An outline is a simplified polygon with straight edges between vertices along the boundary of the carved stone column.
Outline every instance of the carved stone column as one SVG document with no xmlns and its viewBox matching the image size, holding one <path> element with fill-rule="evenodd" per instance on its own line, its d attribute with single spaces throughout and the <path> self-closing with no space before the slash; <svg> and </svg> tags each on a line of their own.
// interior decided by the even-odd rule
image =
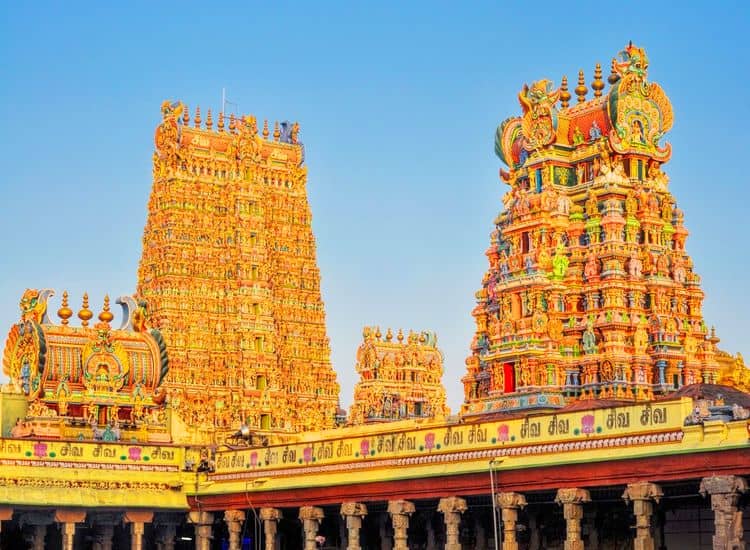
<svg viewBox="0 0 750 550">
<path fill-rule="evenodd" d="M 438 550 L 437 545 L 434 527 L 432 521 L 432 514 L 427 514 L 425 519 L 426 539 L 426 546 L 425 550 Z"/>
<path fill-rule="evenodd" d="M 474 523 L 475 535 L 475 550 L 487 550 L 487 541 L 486 532 L 484 526 L 481 521 L 481 517 L 476 514 Z"/>
<path fill-rule="evenodd" d="M 564 550 L 584 550 L 584 545 L 581 536 L 581 520 L 583 516 L 583 509 L 582 504 L 591 501 L 588 490 L 573 488 L 558 489 L 555 501 L 559 504 L 563 506 L 564 517 L 566 521 L 566 539 L 564 545 Z"/>
<path fill-rule="evenodd" d="M 94 550 L 112 550 L 114 531 L 114 524 L 98 523 L 95 526 L 94 544 L 93 546 Z"/>
<path fill-rule="evenodd" d="M 72 510 L 57 510 L 55 513 L 55 521 L 61 525 L 62 533 L 62 546 L 63 550 L 73 550 L 74 546 L 74 542 L 76 523 L 81 523 L 85 521 L 86 515 L 86 511 Z"/>
<path fill-rule="evenodd" d="M 321 522 L 324 517 L 324 513 L 322 508 L 310 506 L 306 506 L 299 509 L 299 517 L 301 521 L 302 519 L 305 538 L 304 550 L 314 550 L 317 548 L 316 539 L 317 533 Z"/>
<path fill-rule="evenodd" d="M 386 514 L 382 514 L 381 513 L 379 523 L 380 550 L 393 550 L 392 538 L 389 532 L 389 516 Z"/>
<path fill-rule="evenodd" d="M 98 512 L 87 515 L 87 521 L 94 531 L 92 550 L 112 550 L 115 526 L 122 524 L 123 520 L 123 514 L 119 512 Z"/>
<path fill-rule="evenodd" d="M 502 550 L 519 550 L 516 534 L 516 524 L 518 516 L 518 510 L 525 507 L 527 503 L 523 494 L 511 492 L 501 492 L 496 495 L 496 504 L 501 510 L 503 526 L 503 537 Z"/>
<path fill-rule="evenodd" d="M 445 550 L 461 550 L 461 546 L 459 539 L 461 516 L 468 508 L 465 500 L 458 497 L 448 497 L 440 499 L 438 507 L 438 511 L 444 515 L 444 520 L 446 527 L 446 539 Z"/>
<path fill-rule="evenodd" d="M 181 516 L 173 513 L 155 513 L 152 521 L 155 527 L 155 541 L 157 550 L 174 550 L 177 528 L 182 522 Z"/>
<path fill-rule="evenodd" d="M 700 486 L 700 492 L 703 496 L 711 495 L 711 506 L 715 516 L 715 533 L 713 537 L 713 550 L 745 550 L 743 523 L 742 518 L 742 511 L 737 508 L 740 495 L 748 490 L 748 485 L 745 479 L 737 476 L 713 476 L 702 480 Z"/>
<path fill-rule="evenodd" d="M 224 514 L 224 521 L 226 522 L 229 534 L 229 550 L 240 550 L 241 546 L 240 538 L 243 524 L 245 520 L 245 512 L 241 510 L 227 510 Z"/>
<path fill-rule="evenodd" d="M 663 494 L 661 489 L 657 484 L 646 482 L 629 484 L 623 494 L 623 498 L 626 502 L 633 501 L 633 506 L 634 514 L 636 518 L 636 531 L 634 543 L 634 550 L 654 550 L 654 541 L 651 530 L 651 517 L 653 514 L 653 502 L 658 503 Z"/>
<path fill-rule="evenodd" d="M 361 550 L 360 541 L 360 533 L 363 517 L 367 515 L 367 508 L 365 504 L 356 502 L 346 502 L 341 504 L 341 516 L 345 518 L 347 531 L 347 550 Z"/>
<path fill-rule="evenodd" d="M 175 545 L 176 525 L 171 523 L 158 525 L 156 540 L 157 550 L 174 550 Z"/>
<path fill-rule="evenodd" d="M 391 517 L 394 533 L 394 543 L 393 550 L 408 550 L 408 546 L 407 542 L 408 536 L 407 532 L 409 523 L 409 518 L 415 511 L 415 507 L 413 503 L 405 500 L 400 500 L 396 501 L 389 501 L 387 510 Z"/>
<path fill-rule="evenodd" d="M 265 539 L 265 550 L 276 550 L 276 537 L 278 522 L 282 516 L 281 510 L 273 508 L 260 508 L 260 517 L 263 522 Z"/>
<path fill-rule="evenodd" d="M 210 550 L 210 545 L 212 537 L 212 529 L 214 517 L 212 513 L 193 511 L 188 514 L 189 522 L 195 525 L 195 546 L 196 550 Z"/>
<path fill-rule="evenodd" d="M 540 534 L 539 529 L 537 515 L 532 513 L 528 515 L 529 531 L 529 550 L 540 550 L 541 548 Z"/>
<path fill-rule="evenodd" d="M 150 523 L 153 519 L 153 511 L 135 510 L 127 510 L 123 518 L 125 522 L 130 524 L 131 540 L 131 550 L 142 550 L 143 546 L 143 537 L 145 530 L 145 524 Z"/>
<path fill-rule="evenodd" d="M 30 550 L 44 550 L 46 546 L 45 544 L 47 525 L 32 525 L 30 546 Z"/>
</svg>

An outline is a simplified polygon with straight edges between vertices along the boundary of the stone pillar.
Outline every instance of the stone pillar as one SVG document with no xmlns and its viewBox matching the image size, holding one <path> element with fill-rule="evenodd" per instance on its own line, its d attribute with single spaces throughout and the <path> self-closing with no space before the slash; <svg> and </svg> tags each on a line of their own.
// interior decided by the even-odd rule
<svg viewBox="0 0 750 550">
<path fill-rule="evenodd" d="M 212 537 L 213 514 L 208 512 L 191 511 L 188 515 L 189 522 L 195 524 L 195 546 L 196 550 L 210 550 L 210 545 Z"/>
<path fill-rule="evenodd" d="M 563 506 L 564 517 L 566 521 L 566 539 L 564 545 L 564 550 L 584 550 L 584 545 L 581 536 L 581 520 L 583 516 L 583 509 L 582 504 L 590 501 L 590 495 L 588 491 L 584 489 L 570 488 L 558 489 L 555 501 L 559 504 Z"/>
<path fill-rule="evenodd" d="M 156 539 L 157 550 L 174 550 L 175 545 L 176 525 L 172 523 L 167 523 L 158 525 Z"/>
<path fill-rule="evenodd" d="M 45 550 L 45 542 L 47 526 L 38 524 L 32 526 L 30 550 Z"/>
<path fill-rule="evenodd" d="M 700 486 L 700 492 L 703 496 L 710 495 L 712 509 L 715 515 L 715 532 L 713 538 L 713 550 L 742 550 L 746 548 L 744 541 L 744 531 L 742 519 L 742 511 L 737 508 L 740 495 L 748 490 L 748 485 L 745 479 L 737 476 L 713 476 L 702 480 Z"/>
<path fill-rule="evenodd" d="M 114 530 L 114 524 L 104 524 L 96 523 L 95 528 L 94 543 L 93 550 L 112 550 Z"/>
<path fill-rule="evenodd" d="M 651 517 L 653 514 L 653 502 L 658 503 L 663 494 L 661 489 L 657 484 L 646 482 L 629 484 L 623 494 L 623 499 L 627 502 L 632 501 L 634 513 L 636 520 L 636 531 L 634 543 L 634 550 L 654 550 L 654 540 L 651 531 Z"/>
<path fill-rule="evenodd" d="M 459 540 L 461 516 L 468 508 L 465 500 L 458 497 L 448 497 L 440 499 L 438 507 L 438 511 L 444 515 L 444 520 L 446 528 L 446 539 L 445 550 L 461 550 L 461 545 Z"/>
<path fill-rule="evenodd" d="M 179 515 L 172 513 L 155 513 L 152 521 L 155 527 L 155 541 L 157 550 L 174 550 L 177 527 L 182 521 Z"/>
<path fill-rule="evenodd" d="M 516 525 L 518 514 L 518 510 L 525 507 L 527 503 L 525 498 L 521 493 L 507 492 L 501 492 L 496 495 L 496 504 L 501 509 L 503 528 L 503 537 L 502 550 L 518 550 L 519 546 L 517 541 L 516 532 Z"/>
<path fill-rule="evenodd" d="M 153 511 L 137 510 L 127 510 L 123 519 L 125 523 L 130 523 L 131 541 L 131 550 L 143 550 L 143 537 L 145 530 L 145 524 L 150 523 L 153 519 Z"/>
<path fill-rule="evenodd" d="M 539 531 L 537 515 L 535 514 L 529 514 L 528 518 L 529 528 L 529 550 L 540 550 L 541 548 L 540 532 Z"/>
<path fill-rule="evenodd" d="M 316 538 L 319 527 L 324 515 L 322 508 L 310 506 L 306 506 L 299 509 L 299 517 L 303 524 L 304 533 L 305 539 L 304 550 L 315 550 L 317 547 Z"/>
<path fill-rule="evenodd" d="M 265 539 L 265 550 L 276 550 L 277 546 L 276 543 L 276 537 L 278 522 L 282 516 L 281 510 L 273 508 L 260 508 L 260 517 L 263 522 Z"/>
<path fill-rule="evenodd" d="M 240 540 L 243 524 L 245 520 L 245 512 L 241 510 L 227 510 L 224 514 L 224 521 L 226 522 L 229 534 L 229 550 L 241 550 L 241 542 Z"/>
<path fill-rule="evenodd" d="M 74 542 L 76 523 L 81 523 L 85 521 L 86 515 L 86 511 L 72 510 L 57 510 L 55 513 L 55 521 L 61 525 L 62 533 L 62 550 L 73 550 L 74 546 Z"/>
<path fill-rule="evenodd" d="M 346 502 L 341 504 L 341 516 L 345 518 L 347 531 L 347 550 L 361 550 L 360 541 L 360 533 L 363 517 L 367 515 L 367 509 L 365 504 L 356 502 Z"/>
<path fill-rule="evenodd" d="M 425 530 L 426 528 L 426 546 L 425 550 L 437 550 L 437 544 L 435 535 L 435 531 L 433 526 L 431 513 L 426 516 Z"/>
<path fill-rule="evenodd" d="M 389 522 L 388 520 L 389 518 L 387 514 L 381 514 L 379 524 L 380 550 L 393 550 L 392 538 L 389 534 L 389 530 L 388 528 Z"/>
<path fill-rule="evenodd" d="M 486 532 L 484 526 L 481 521 L 481 517 L 478 513 L 475 517 L 474 530 L 475 528 L 475 550 L 487 550 L 487 541 Z"/>
<path fill-rule="evenodd" d="M 413 503 L 405 500 L 400 500 L 396 501 L 389 501 L 387 510 L 391 517 L 394 533 L 394 543 L 393 550 L 408 550 L 408 546 L 407 542 L 408 536 L 407 532 L 409 523 L 409 518 L 415 511 L 415 507 Z"/>
</svg>

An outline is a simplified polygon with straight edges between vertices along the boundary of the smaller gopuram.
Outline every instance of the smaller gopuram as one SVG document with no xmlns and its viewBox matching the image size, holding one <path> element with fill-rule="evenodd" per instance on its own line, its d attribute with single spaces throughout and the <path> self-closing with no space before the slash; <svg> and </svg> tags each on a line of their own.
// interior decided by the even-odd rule
<svg viewBox="0 0 750 550">
<path fill-rule="evenodd" d="M 441 381 L 443 371 L 443 357 L 438 347 L 435 333 L 426 331 L 418 333 L 410 331 L 406 339 L 401 328 L 394 340 L 393 331 L 389 328 L 384 337 L 378 327 L 365 327 L 363 331 L 363 342 L 357 350 L 356 369 L 361 378 L 354 390 L 354 402 L 350 409 L 349 423 L 353 425 L 404 419 L 444 417 L 450 412 L 446 405 L 446 393 Z"/>
<path fill-rule="evenodd" d="M 644 50 L 630 43 L 611 64 L 607 93 L 601 65 L 596 64 L 590 98 L 583 71 L 579 71 L 574 104 L 565 76 L 558 88 L 546 79 L 524 86 L 519 95 L 522 114 L 500 123 L 495 136 L 495 152 L 509 169 L 500 171 L 501 180 L 509 186 L 486 253 L 489 263 L 472 313 L 477 325 L 463 382 L 465 391 L 464 416 L 516 409 L 558 408 L 576 399 L 649 400 L 695 383 L 741 382 L 745 370 L 742 362 L 717 349 L 719 340 L 703 319 L 701 280 L 685 247 L 688 231 L 662 166 L 671 158 L 671 145 L 663 140 L 673 123 L 673 108 L 663 88 L 647 79 L 649 60 Z"/>
<path fill-rule="evenodd" d="M 118 329 L 111 326 L 114 316 L 110 310 L 109 297 L 105 297 L 102 311 L 98 315 L 98 322 L 90 326 L 94 313 L 89 309 L 88 295 L 84 293 L 82 306 L 77 315 L 82 326 L 70 326 L 70 319 L 74 313 L 68 303 L 68 294 L 64 292 L 61 306 L 57 313 L 61 324 L 53 324 L 47 312 L 49 298 L 55 293 L 51 290 L 26 289 L 20 302 L 21 320 L 10 329 L 3 355 L 3 372 L 11 381 L 5 386 L 1 418 L 4 435 L 85 440 L 163 442 L 171 441 L 165 398 L 161 385 L 168 370 L 168 358 L 165 343 L 157 329 L 148 329 L 146 303 L 129 296 L 119 297 L 117 303 L 123 307 L 123 323 Z"/>
</svg>

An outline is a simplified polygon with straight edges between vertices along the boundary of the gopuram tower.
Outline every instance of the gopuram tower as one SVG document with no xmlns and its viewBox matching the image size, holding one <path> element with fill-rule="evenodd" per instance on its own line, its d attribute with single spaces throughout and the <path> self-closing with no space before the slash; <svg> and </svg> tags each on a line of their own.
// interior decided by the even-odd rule
<svg viewBox="0 0 750 550">
<path fill-rule="evenodd" d="M 607 94 L 600 64 L 596 65 L 590 99 L 583 72 L 579 72 L 573 104 L 566 77 L 557 89 L 548 79 L 535 82 L 518 93 L 523 115 L 502 121 L 496 132 L 495 152 L 509 169 L 500 171 L 502 181 L 509 186 L 486 253 L 490 263 L 472 313 L 477 324 L 464 379 L 465 416 L 506 410 L 560 407 L 575 399 L 646 400 L 696 382 L 716 383 L 734 359 L 717 349 L 718 338 L 705 325 L 701 309 L 704 296 L 685 245 L 688 233 L 661 166 L 671 158 L 671 146 L 662 139 L 673 123 L 672 105 L 660 86 L 647 80 L 648 59 L 644 50 L 631 44 L 612 61 Z"/>
<path fill-rule="evenodd" d="M 162 104 L 163 122 L 156 128 L 153 161 L 153 183 L 143 241 L 143 252 L 138 273 L 138 293 L 148 304 L 150 322 L 161 330 L 169 349 L 170 371 L 165 383 L 173 409 L 195 439 L 205 438 L 210 432 L 235 431 L 244 423 L 253 431 L 288 432 L 332 427 L 340 390 L 331 363 L 306 184 L 303 145 L 298 141 L 299 124 L 277 123 L 271 133 L 266 121 L 259 136 L 255 117 L 234 118 L 220 114 L 215 122 L 209 109 L 203 122 L 198 108 L 191 127 L 188 112 L 181 103 Z"/>
</svg>

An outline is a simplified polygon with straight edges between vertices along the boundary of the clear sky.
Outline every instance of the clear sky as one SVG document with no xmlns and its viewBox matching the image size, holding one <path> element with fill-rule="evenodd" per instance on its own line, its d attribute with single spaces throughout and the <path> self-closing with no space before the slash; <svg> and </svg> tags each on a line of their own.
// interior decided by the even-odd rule
<svg viewBox="0 0 750 550">
<path fill-rule="evenodd" d="M 746 3 L 698 3 L 518 2 L 240 2 L 236 3 L 98 2 L 5 2 L 0 9 L 0 117 L 4 122 L 0 137 L 0 331 L 18 320 L 18 300 L 26 287 L 52 287 L 59 292 L 49 308 L 56 311 L 63 288 L 69 290 L 74 311 L 86 289 L 97 312 L 104 294 L 133 293 L 150 188 L 153 135 L 163 99 L 181 99 L 191 108 L 219 110 L 222 86 L 241 111 L 263 118 L 299 120 L 307 150 L 308 184 L 334 366 L 340 376 L 342 405 L 350 404 L 354 381 L 354 356 L 363 324 L 435 330 L 445 357 L 445 385 L 454 411 L 462 400 L 461 379 L 473 328 L 470 312 L 487 263 L 484 253 L 504 188 L 497 175 L 500 162 L 493 154 L 494 129 L 502 119 L 520 113 L 516 96 L 524 82 L 567 75 L 573 83 L 582 67 L 589 83 L 597 60 L 604 65 L 631 40 L 648 50 L 651 80 L 659 81 L 675 105 L 675 126 L 668 137 L 675 153 L 665 169 L 691 235 L 687 243 L 707 296 L 704 311 L 708 325 L 715 324 L 724 349 L 750 357 L 747 236 L 750 211 L 748 168 L 749 11 Z"/>
</svg>

